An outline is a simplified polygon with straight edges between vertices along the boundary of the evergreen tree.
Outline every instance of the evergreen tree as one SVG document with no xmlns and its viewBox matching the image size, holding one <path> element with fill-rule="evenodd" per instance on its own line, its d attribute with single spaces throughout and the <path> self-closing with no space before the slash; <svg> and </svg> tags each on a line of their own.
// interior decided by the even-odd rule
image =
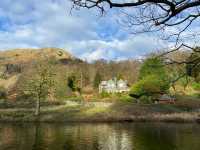
<svg viewBox="0 0 200 150">
<path fill-rule="evenodd" d="M 102 79 L 102 78 L 99 72 L 97 72 L 95 76 L 93 86 L 94 88 L 98 88 L 99 85 Z"/>
<path fill-rule="evenodd" d="M 133 85 L 130 92 L 130 96 L 137 98 L 139 98 L 142 96 L 153 96 L 159 94 L 166 93 L 169 88 L 169 81 L 168 77 L 166 73 L 164 64 L 162 60 L 158 58 L 154 57 L 152 58 L 150 58 L 146 59 L 141 67 L 139 77 L 139 81 Z"/>
<path fill-rule="evenodd" d="M 142 79 L 146 77 L 147 76 L 151 75 L 155 75 L 159 77 L 160 78 L 166 78 L 166 73 L 163 61 L 162 59 L 155 57 L 151 57 L 153 58 L 147 58 L 142 65 L 140 70 L 139 73 L 139 79 Z"/>
<path fill-rule="evenodd" d="M 73 92 L 76 91 L 77 87 L 76 82 L 76 76 L 74 75 L 72 75 L 68 77 L 68 86 Z"/>
</svg>

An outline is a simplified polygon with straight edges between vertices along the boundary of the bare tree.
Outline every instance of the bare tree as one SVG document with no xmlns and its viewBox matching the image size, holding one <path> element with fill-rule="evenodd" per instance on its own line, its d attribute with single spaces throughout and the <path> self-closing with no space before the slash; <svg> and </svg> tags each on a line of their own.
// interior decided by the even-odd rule
<svg viewBox="0 0 200 150">
<path fill-rule="evenodd" d="M 76 8 L 79 7 L 84 7 L 89 9 L 93 8 L 97 8 L 103 13 L 109 8 L 122 8 L 119 10 L 122 10 L 124 15 L 123 17 L 126 17 L 126 25 L 130 27 L 134 26 L 135 31 L 133 32 L 139 33 L 157 31 L 164 31 L 166 27 L 170 27 L 174 26 L 179 27 L 175 33 L 172 33 L 168 38 L 172 36 L 176 36 L 177 41 L 178 40 L 183 32 L 187 30 L 187 29 L 195 20 L 199 19 L 200 15 L 200 10 L 199 8 L 200 4 L 200 0 L 128 0 L 124 1 L 120 0 L 71 0 Z M 139 28 L 135 28 L 135 26 L 140 26 Z"/>
<path fill-rule="evenodd" d="M 52 96 L 53 93 L 54 95 L 54 87 L 55 83 L 54 78 L 55 74 L 53 72 L 53 67 L 48 60 L 46 60 L 37 62 L 31 66 L 34 68 L 30 68 L 30 72 L 29 73 L 25 73 L 22 78 L 20 89 L 22 91 L 23 95 L 26 95 L 30 97 L 36 101 L 35 111 L 35 115 L 38 116 L 40 115 L 40 105 L 42 100 L 46 100 L 46 98 L 48 98 Z"/>
<path fill-rule="evenodd" d="M 194 47 L 190 45 L 185 44 L 185 40 L 189 39 L 194 38 L 199 35 L 197 31 L 192 32 L 192 31 L 187 32 L 195 21 L 198 22 L 200 17 L 200 0 L 71 0 L 74 8 L 86 8 L 90 9 L 95 8 L 99 9 L 102 14 L 108 10 L 114 8 L 118 8 L 123 15 L 118 18 L 123 19 L 123 24 L 130 28 L 131 33 L 141 33 L 152 32 L 163 33 L 162 38 L 166 40 L 171 40 L 175 42 L 175 46 L 172 50 L 168 50 L 161 55 L 163 58 L 166 54 L 177 51 L 181 49 L 189 49 L 191 52 L 191 57 L 195 53 L 200 53 L 199 48 Z M 194 59 L 178 61 L 173 60 L 168 58 L 168 64 L 189 64 L 195 69 L 200 67 L 200 58 L 198 54 Z"/>
</svg>

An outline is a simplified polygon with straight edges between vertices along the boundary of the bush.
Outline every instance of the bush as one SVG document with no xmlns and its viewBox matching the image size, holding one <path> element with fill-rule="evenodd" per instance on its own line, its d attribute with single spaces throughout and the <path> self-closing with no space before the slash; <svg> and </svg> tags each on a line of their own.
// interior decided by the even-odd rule
<svg viewBox="0 0 200 150">
<path fill-rule="evenodd" d="M 141 103 L 145 104 L 149 104 L 153 102 L 150 96 L 145 96 L 145 95 L 140 98 Z"/>
<path fill-rule="evenodd" d="M 154 75 L 150 75 L 146 77 L 139 81 L 135 84 L 132 87 L 130 93 L 130 95 L 136 95 L 140 97 L 140 96 L 144 95 L 149 96 L 153 96 L 158 94 L 159 93 L 163 93 L 167 92 L 167 91 L 169 88 L 169 83 L 166 81 L 159 78 L 158 76 Z"/>
<path fill-rule="evenodd" d="M 107 98 L 111 96 L 111 94 L 107 92 L 104 91 L 100 93 L 101 98 Z"/>
<path fill-rule="evenodd" d="M 120 101 L 125 102 L 135 102 L 135 100 L 131 97 L 128 95 L 121 95 L 119 98 Z"/>
<path fill-rule="evenodd" d="M 195 83 L 192 84 L 193 89 L 196 90 L 200 90 L 200 83 L 195 82 Z"/>
<path fill-rule="evenodd" d="M 133 85 L 130 92 L 130 96 L 131 96 L 138 99 L 139 98 L 141 98 L 142 101 L 147 101 L 148 103 L 152 100 L 150 99 L 153 98 L 157 96 L 159 94 L 166 93 L 168 90 L 170 86 L 169 82 L 169 78 L 166 72 L 163 61 L 162 59 L 155 57 L 150 57 L 152 58 L 147 58 L 142 65 L 139 74 L 139 79 L 140 79 L 137 83 Z M 144 97 L 145 96 L 147 97 Z"/>
</svg>

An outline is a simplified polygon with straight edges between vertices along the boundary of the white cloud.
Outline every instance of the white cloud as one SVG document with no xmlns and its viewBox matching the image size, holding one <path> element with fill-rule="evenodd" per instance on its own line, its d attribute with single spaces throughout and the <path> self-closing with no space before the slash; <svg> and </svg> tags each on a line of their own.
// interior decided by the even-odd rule
<svg viewBox="0 0 200 150">
<path fill-rule="evenodd" d="M 144 35 L 136 36 L 130 35 L 122 30 L 120 26 L 115 21 L 117 15 L 113 12 L 108 12 L 105 17 L 101 17 L 97 16 L 98 13 L 94 10 L 86 10 L 74 11 L 70 15 L 70 7 L 71 9 L 70 1 L 66 0 L 23 0 L 19 1 L 7 0 L 1 0 L 0 11 L 0 49 L 20 48 L 29 47 L 33 48 L 42 47 L 58 47 L 67 49 L 76 56 L 90 61 L 103 58 L 106 59 L 113 59 L 117 60 L 134 57 L 137 58 L 153 50 L 165 47 L 168 43 L 160 40 L 155 36 Z"/>
<path fill-rule="evenodd" d="M 138 57 L 143 56 L 147 53 L 155 51 L 166 47 L 167 43 L 164 42 L 153 36 L 144 36 L 146 35 L 140 36 L 135 37 L 131 35 L 129 37 L 123 40 L 113 39 L 115 40 L 110 41 L 96 40 L 76 41 L 75 41 L 70 44 L 66 44 L 65 49 L 69 49 L 77 55 L 84 59 L 88 59 L 86 60 L 91 61 L 98 59 L 113 59 L 118 60 L 126 58 L 140 58 Z"/>
</svg>

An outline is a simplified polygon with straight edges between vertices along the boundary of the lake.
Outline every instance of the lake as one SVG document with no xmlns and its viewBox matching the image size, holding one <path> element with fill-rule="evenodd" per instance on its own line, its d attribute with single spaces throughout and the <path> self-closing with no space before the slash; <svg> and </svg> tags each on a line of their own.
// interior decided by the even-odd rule
<svg viewBox="0 0 200 150">
<path fill-rule="evenodd" d="M 66 124 L 68 123 L 50 124 L 8 124 L 0 123 L 0 150 L 200 150 L 200 124 L 183 124 L 161 123 L 112 123 L 106 124 L 102 123 L 94 124 L 82 123 Z"/>
</svg>

